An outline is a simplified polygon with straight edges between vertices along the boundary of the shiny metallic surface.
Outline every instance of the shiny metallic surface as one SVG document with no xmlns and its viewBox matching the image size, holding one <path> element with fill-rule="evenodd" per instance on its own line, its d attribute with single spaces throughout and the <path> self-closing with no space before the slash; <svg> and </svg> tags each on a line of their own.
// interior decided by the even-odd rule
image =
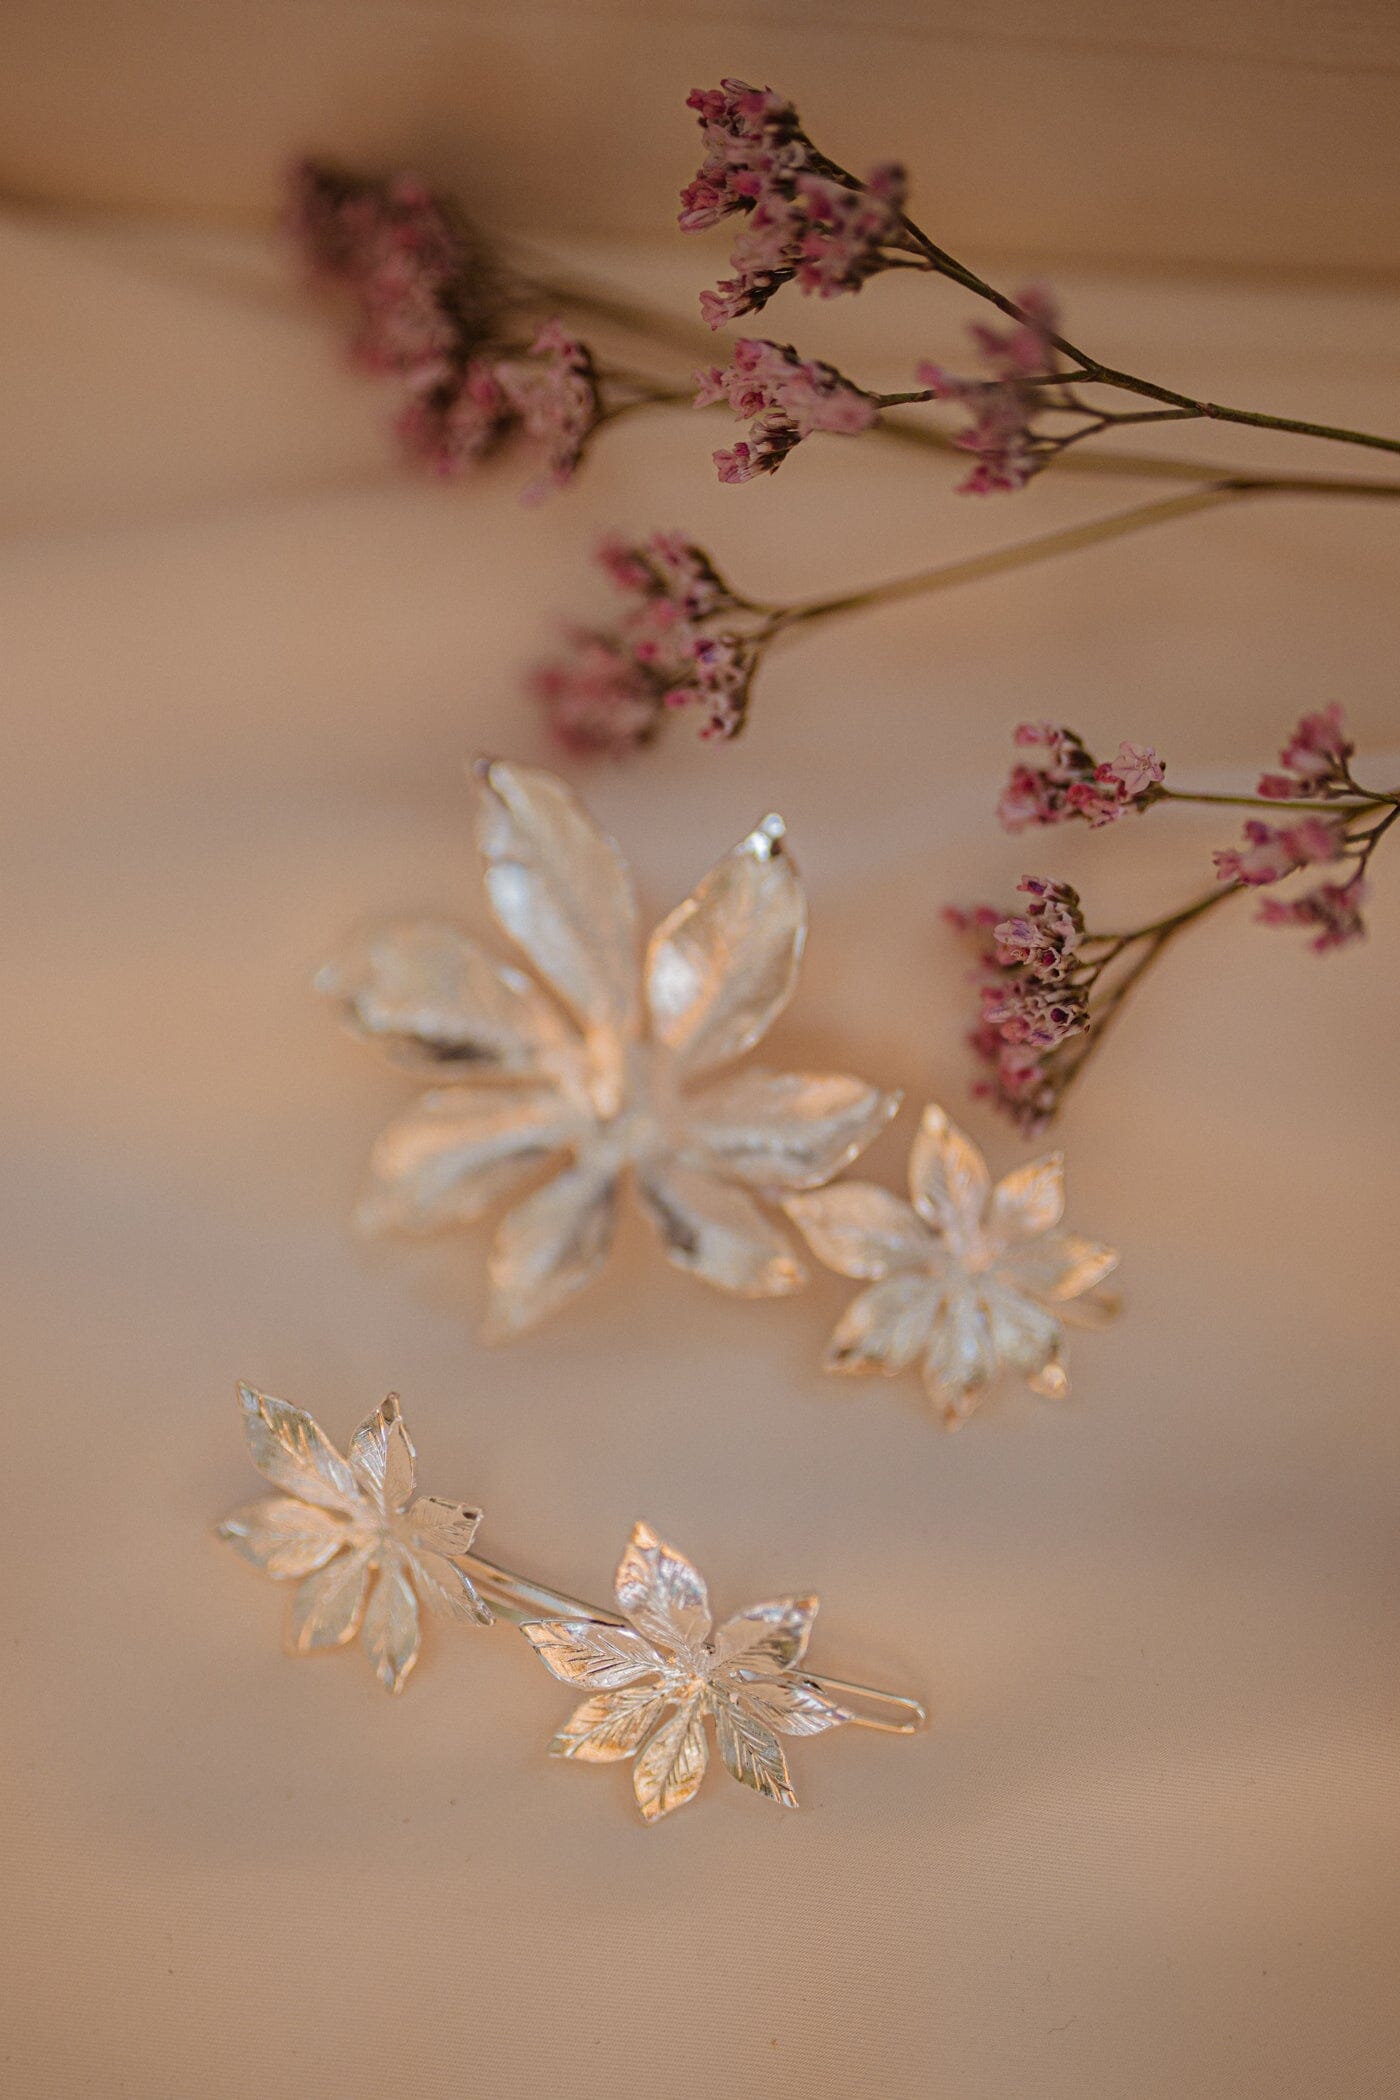
<svg viewBox="0 0 1400 2100">
<path fill-rule="evenodd" d="M 721 1761 L 731 1776 L 768 1799 L 790 1808 L 798 1803 L 779 1736 L 808 1736 L 848 1723 L 889 1733 L 914 1734 L 925 1724 L 926 1712 L 918 1701 L 812 1675 L 801 1668 L 818 1605 L 815 1597 L 785 1598 L 752 1605 L 714 1629 L 706 1584 L 692 1562 L 639 1522 L 624 1552 L 614 1581 L 618 1613 L 524 1623 L 522 1630 L 553 1675 L 587 1694 L 550 1743 L 551 1755 L 587 1762 L 632 1761 L 633 1794 L 645 1822 L 656 1822 L 695 1798 L 710 1759 L 706 1721 L 712 1725 Z"/>
<path fill-rule="evenodd" d="M 1093 1327 L 1114 1316 L 1118 1301 L 1098 1288 L 1118 1264 L 1114 1250 L 1058 1230 L 1064 1207 L 1063 1155 L 1055 1152 L 1012 1171 L 994 1186 L 981 1153 L 937 1106 L 926 1107 L 910 1156 L 910 1203 L 875 1185 L 849 1182 L 788 1198 L 784 1207 L 824 1265 L 869 1284 L 851 1303 L 831 1339 L 826 1368 L 841 1373 L 881 1372 L 889 1377 L 920 1361 L 928 1394 L 950 1429 L 966 1420 L 1003 1369 L 1018 1371 L 1035 1392 L 1058 1399 L 1070 1391 L 1062 1356 L 1065 1326 Z"/>
<path fill-rule="evenodd" d="M 420 1653 L 420 1602 L 456 1621 L 490 1624 L 492 1614 L 455 1558 L 468 1554 L 481 1514 L 472 1508 L 416 1495 L 416 1456 L 394 1394 L 357 1428 L 344 1459 L 308 1413 L 242 1385 L 237 1389 L 252 1463 L 280 1493 L 237 1509 L 217 1526 L 218 1535 L 273 1579 L 295 1581 L 287 1619 L 288 1652 L 301 1655 L 346 1645 L 359 1633 L 365 1654 L 386 1690 L 401 1693 Z"/>
<path fill-rule="evenodd" d="M 896 1110 L 899 1096 L 849 1076 L 724 1070 L 758 1043 L 792 997 L 806 933 L 805 899 L 779 817 L 770 816 L 724 858 L 653 934 L 639 968 L 636 896 L 617 848 L 563 783 L 542 770 L 495 761 L 478 767 L 478 838 L 492 910 L 543 984 L 446 926 L 402 923 L 364 940 L 318 975 L 316 987 L 338 1002 L 349 1026 L 400 1066 L 457 1081 L 433 1088 L 379 1137 L 358 1219 L 370 1231 L 430 1232 L 471 1223 L 507 1196 L 523 1196 L 498 1227 L 489 1258 L 489 1335 L 509 1339 L 559 1309 L 591 1280 L 610 1254 L 622 1184 L 632 1181 L 670 1262 L 719 1288 L 745 1296 L 779 1296 L 800 1288 L 807 1274 L 782 1225 L 755 1199 L 821 1187 L 865 1149 Z"/>
</svg>

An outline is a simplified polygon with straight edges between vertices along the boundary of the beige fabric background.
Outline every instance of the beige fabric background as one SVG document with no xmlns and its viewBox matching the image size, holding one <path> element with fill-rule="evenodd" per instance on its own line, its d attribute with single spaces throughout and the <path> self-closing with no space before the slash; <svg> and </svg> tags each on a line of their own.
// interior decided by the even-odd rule
<svg viewBox="0 0 1400 2100">
<path fill-rule="evenodd" d="M 530 514 L 517 462 L 469 487 L 424 488 L 394 466 L 374 390 L 347 374 L 262 235 L 232 226 L 308 105 L 256 102 L 234 172 L 237 73 L 188 96 L 188 25 L 123 8 L 68 45 L 75 8 L 20 9 L 8 150 L 32 201 L 0 222 L 0 616 L 6 732 L 3 1178 L 7 1417 L 1 2087 L 18 2100 L 490 2100 L 549 2093 L 895 2100 L 1370 2100 L 1394 2089 L 1397 1892 L 1396 879 L 1382 866 L 1367 947 L 1321 963 L 1237 913 L 1203 927 L 1162 970 L 1066 1120 L 1073 1222 L 1122 1246 L 1131 1310 L 1114 1332 L 1077 1338 L 1066 1406 L 1006 1390 L 961 1437 L 944 1438 L 909 1385 L 838 1386 L 817 1365 L 845 1287 L 829 1277 L 783 1305 L 735 1306 L 674 1275 L 630 1232 L 602 1286 L 538 1338 L 498 1355 L 474 1343 L 483 1240 L 364 1250 L 344 1227 L 368 1141 L 409 1089 L 338 1032 L 305 991 L 310 968 L 360 921 L 415 907 L 482 920 L 460 766 L 475 749 L 543 755 L 517 679 L 558 618 L 594 602 L 586 548 L 599 530 L 685 522 L 766 595 L 879 576 L 1127 502 L 1146 488 L 1060 478 L 1003 507 L 954 501 L 947 470 L 860 445 L 808 446 L 770 486 L 720 490 L 705 464 L 714 426 L 677 416 L 613 433 L 582 488 Z M 1063 713 L 1092 740 L 1149 739 L 1200 786 L 1245 779 L 1303 707 L 1343 697 L 1377 771 L 1396 771 L 1397 514 L 1282 502 L 1212 517 L 817 637 L 773 667 L 745 743 L 716 753 L 677 735 L 647 762 L 586 781 L 659 914 L 768 807 L 784 812 L 813 897 L 809 965 L 774 1055 L 846 1065 L 905 1087 L 911 1104 L 870 1160 L 893 1181 L 923 1098 L 966 1109 L 961 966 L 936 913 L 1045 865 L 1117 918 L 1180 896 L 1233 828 L 1181 813 L 1100 837 L 1009 842 L 989 819 L 1012 720 Z M 936 1724 L 915 1743 L 855 1733 L 794 1747 L 802 1810 L 786 1817 L 722 1781 L 660 1830 L 633 1821 L 621 1775 L 549 1764 L 543 1747 L 566 1699 L 510 1633 L 437 1637 L 403 1700 L 386 1700 L 357 1659 L 284 1660 L 277 1593 L 210 1540 L 208 1522 L 252 1491 L 231 1394 L 238 1374 L 311 1407 L 338 1436 L 397 1385 L 432 1488 L 482 1502 L 484 1551 L 597 1595 L 639 1513 L 695 1554 L 724 1607 L 788 1585 L 822 1592 L 817 1665 L 926 1694 Z M 1084 338 L 1219 396 L 1394 427 L 1398 297 L 1388 288 L 1059 270 Z M 823 314 L 792 301 L 781 325 L 877 374 L 955 349 L 959 308 L 939 291 L 900 283 Z M 684 169 L 675 93 L 727 62 L 724 24 L 686 33 L 673 69 L 651 10 L 640 157 Z M 686 310 L 718 248 L 594 242 L 589 256 Z M 869 154 L 909 139 L 874 122 L 808 47 L 800 88 Z M 1371 74 L 1309 83 L 1360 153 Z M 224 10 L 220 35 L 261 75 L 266 16 Z M 611 21 L 611 94 L 630 104 L 630 24 Z M 547 109 L 514 144 L 522 181 L 538 180 Z M 391 105 L 349 141 L 415 146 Z M 324 9 L 284 10 L 333 70 Z M 1196 451 L 1321 462 L 1315 452 L 1225 441 Z M 1280 153 L 1271 238 L 1282 245 L 1295 170 Z M 983 1112 L 967 1115 L 1001 1167 L 1022 1153 Z M 916 44 L 933 90 L 963 47 Z M 182 228 L 95 206 L 188 206 Z M 589 162 L 616 189 L 601 117 Z M 367 39 L 357 107 L 378 108 Z"/>
</svg>

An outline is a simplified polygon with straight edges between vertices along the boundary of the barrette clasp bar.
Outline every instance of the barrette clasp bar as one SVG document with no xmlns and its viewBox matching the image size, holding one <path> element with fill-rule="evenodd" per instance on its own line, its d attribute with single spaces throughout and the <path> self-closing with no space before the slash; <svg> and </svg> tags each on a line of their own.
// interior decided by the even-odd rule
<svg viewBox="0 0 1400 2100">
<path fill-rule="evenodd" d="M 495 1615 L 519 1627 L 551 1621 L 623 1626 L 628 1623 L 619 1613 L 550 1588 L 469 1552 L 453 1557 Z M 801 1669 L 802 1680 L 840 1703 L 851 1724 L 873 1731 L 907 1736 L 919 1733 L 928 1725 L 927 1707 L 916 1699 Z"/>
</svg>

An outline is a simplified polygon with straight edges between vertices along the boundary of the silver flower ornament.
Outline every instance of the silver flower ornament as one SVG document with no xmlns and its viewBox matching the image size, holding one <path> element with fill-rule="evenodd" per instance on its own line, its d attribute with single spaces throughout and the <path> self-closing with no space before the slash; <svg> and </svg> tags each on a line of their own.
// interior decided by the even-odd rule
<svg viewBox="0 0 1400 2100">
<path fill-rule="evenodd" d="M 1065 1199 L 1063 1156 L 1057 1151 L 1014 1170 L 993 1187 L 982 1154 L 939 1107 L 927 1107 L 908 1162 L 911 1203 L 878 1186 L 850 1181 L 788 1199 L 785 1208 L 821 1261 L 841 1274 L 871 1282 L 851 1303 L 831 1339 L 826 1368 L 837 1372 L 898 1374 L 920 1359 L 927 1391 L 951 1429 L 967 1418 L 1002 1369 L 1017 1370 L 1037 1393 L 1060 1398 L 1070 1390 L 1062 1355 L 1066 1325 L 1099 1326 L 1117 1311 L 1117 1300 L 1097 1288 L 1117 1265 L 1118 1255 L 1106 1246 L 1058 1230 Z"/>
<path fill-rule="evenodd" d="M 386 1690 L 401 1692 L 420 1650 L 420 1601 L 456 1620 L 489 1625 L 492 1615 L 452 1556 L 468 1553 L 481 1517 L 477 1510 L 415 1494 L 416 1456 L 394 1394 L 359 1426 L 343 1458 L 310 1414 L 242 1385 L 238 1388 L 252 1463 L 281 1492 L 238 1509 L 216 1526 L 218 1534 L 254 1565 L 277 1580 L 296 1580 L 287 1619 L 287 1647 L 295 1655 L 344 1646 L 359 1632 L 365 1653 Z"/>
<path fill-rule="evenodd" d="M 707 1719 L 712 1723 L 721 1759 L 733 1778 L 786 1807 L 797 1805 L 779 1735 L 811 1736 L 859 1718 L 800 1668 L 817 1608 L 816 1598 L 785 1598 L 752 1606 L 713 1630 L 706 1584 L 692 1562 L 638 1523 L 616 1571 L 615 1596 L 624 1624 L 583 1619 L 528 1623 L 521 1628 L 555 1677 L 589 1692 L 550 1744 L 551 1755 L 588 1762 L 633 1761 L 633 1792 L 644 1819 L 652 1823 L 693 1800 L 708 1765 Z M 898 1701 L 920 1716 L 917 1702 Z"/>
<path fill-rule="evenodd" d="M 389 927 L 319 974 L 316 987 L 340 1002 L 350 1026 L 400 1065 L 454 1079 L 428 1092 L 377 1141 L 359 1219 L 367 1229 L 424 1232 L 470 1223 L 554 1162 L 559 1169 L 504 1217 L 489 1255 L 490 1333 L 500 1339 L 521 1332 L 560 1306 L 595 1276 L 611 1248 L 621 1182 L 630 1178 L 671 1262 L 718 1287 L 751 1297 L 781 1296 L 807 1278 L 789 1238 L 754 1198 L 821 1186 L 870 1144 L 900 1099 L 852 1076 L 725 1071 L 755 1046 L 790 1001 L 807 926 L 804 895 L 777 817 L 770 817 L 728 854 L 652 935 L 638 968 L 638 909 L 631 880 L 617 848 L 562 782 L 542 770 L 494 761 L 478 766 L 478 840 L 492 912 L 543 982 L 494 957 L 452 926 L 417 923 Z"/>
</svg>

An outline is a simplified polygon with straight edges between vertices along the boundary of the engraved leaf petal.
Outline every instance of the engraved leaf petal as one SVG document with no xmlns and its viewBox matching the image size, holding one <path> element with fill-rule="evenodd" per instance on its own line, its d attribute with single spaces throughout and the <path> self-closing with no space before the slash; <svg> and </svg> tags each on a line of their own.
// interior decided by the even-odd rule
<svg viewBox="0 0 1400 2100">
<path fill-rule="evenodd" d="M 692 1099 L 688 1120 L 689 1135 L 721 1172 L 762 1188 L 812 1189 L 829 1180 L 868 1146 L 896 1111 L 900 1098 L 848 1075 L 777 1074 L 755 1068 L 729 1078 Z"/>
<path fill-rule="evenodd" d="M 1102 1330 L 1118 1317 L 1122 1309 L 1122 1297 L 1115 1291 L 1090 1288 L 1072 1299 L 1057 1303 L 1058 1314 L 1064 1324 L 1077 1328 L 1092 1331 Z"/>
<path fill-rule="evenodd" d="M 586 1685 L 601 1690 L 632 1685 L 644 1678 L 660 1675 L 665 1665 L 647 1640 L 630 1627 L 618 1627 L 593 1620 L 536 1622 L 524 1624 L 521 1629 L 551 1673 L 565 1683 Z"/>
<path fill-rule="evenodd" d="M 926 1345 L 942 1299 L 939 1285 L 925 1274 L 903 1273 L 878 1282 L 852 1300 L 833 1333 L 825 1360 L 828 1370 L 852 1375 L 875 1370 L 887 1376 L 896 1375 L 914 1361 Z"/>
<path fill-rule="evenodd" d="M 217 1532 L 246 1559 L 277 1580 L 303 1576 L 324 1565 L 345 1543 L 349 1528 L 345 1520 L 326 1509 L 281 1495 L 253 1502 L 231 1513 L 217 1527 Z"/>
<path fill-rule="evenodd" d="M 694 1702 L 683 1706 L 654 1732 L 636 1759 L 633 1769 L 634 1794 L 645 1820 L 651 1823 L 687 1804 L 695 1795 L 703 1779 L 709 1758 L 700 1703 Z"/>
<path fill-rule="evenodd" d="M 758 1603 L 731 1617 L 719 1629 L 715 1638 L 715 1667 L 742 1666 L 751 1669 L 786 1669 L 800 1661 L 806 1650 L 818 1604 L 816 1596 L 785 1598 Z"/>
<path fill-rule="evenodd" d="M 1056 1233 L 1032 1244 L 1011 1249 L 999 1264 L 1000 1271 L 1040 1297 L 1058 1302 L 1068 1301 L 1094 1289 L 1118 1266 L 1119 1257 L 1115 1250 L 1076 1235 Z"/>
<path fill-rule="evenodd" d="M 771 1223 L 748 1195 L 674 1159 L 651 1167 L 639 1178 L 639 1192 L 671 1262 L 718 1287 L 744 1296 L 765 1297 L 789 1294 L 806 1282 L 806 1272 L 782 1232 Z"/>
<path fill-rule="evenodd" d="M 359 1485 L 382 1513 L 398 1513 L 404 1509 L 413 1495 L 415 1480 L 415 1451 L 401 1414 L 398 1396 L 391 1394 L 355 1431 L 348 1456 Z"/>
<path fill-rule="evenodd" d="M 989 1318 L 976 1293 L 960 1281 L 949 1285 L 938 1315 L 924 1363 L 925 1380 L 931 1397 L 943 1408 L 945 1419 L 952 1426 L 973 1410 L 998 1367 Z"/>
<path fill-rule="evenodd" d="M 401 1692 L 418 1656 L 420 1643 L 418 1603 L 413 1589 L 402 1570 L 393 1563 L 382 1566 L 365 1608 L 362 1630 L 362 1645 L 381 1683 L 391 1692 Z"/>
<path fill-rule="evenodd" d="M 521 971 L 495 960 L 459 929 L 436 922 L 398 922 L 375 931 L 317 973 L 314 989 L 340 1002 L 351 1030 L 380 1047 L 394 1064 L 419 1072 L 458 1066 L 486 1076 L 534 1075 L 574 1056 L 573 1040 L 563 1016 Z"/>
<path fill-rule="evenodd" d="M 474 1222 L 502 1196 L 519 1186 L 547 1157 L 568 1147 L 582 1128 L 578 1112 L 559 1094 L 551 1090 L 464 1086 L 432 1090 L 382 1132 L 371 1153 L 370 1177 L 356 1214 L 363 1231 L 431 1232 Z"/>
<path fill-rule="evenodd" d="M 482 1517 L 479 1510 L 433 1497 L 421 1497 L 412 1504 L 407 1513 L 407 1523 L 423 1547 L 446 1557 L 469 1553 Z"/>
<path fill-rule="evenodd" d="M 693 1071 L 737 1058 L 759 1040 L 787 1003 L 795 984 L 805 934 L 806 912 L 801 883 L 785 846 L 782 820 L 771 816 L 703 878 L 693 893 L 656 929 L 648 948 L 644 974 L 654 1036 Z"/>
<path fill-rule="evenodd" d="M 1056 1315 L 1031 1298 L 989 1278 L 983 1296 L 991 1324 L 992 1344 L 1001 1362 L 1029 1377 L 1038 1374 L 1055 1358 L 1062 1341 L 1062 1326 Z"/>
<path fill-rule="evenodd" d="M 614 1583 L 617 1608 L 648 1638 L 672 1649 L 695 1649 L 708 1638 L 712 1624 L 707 1587 L 698 1570 L 684 1555 L 658 1538 L 647 1524 L 638 1522 L 619 1563 Z"/>
<path fill-rule="evenodd" d="M 781 1678 L 751 1680 L 730 1692 L 735 1704 L 755 1716 L 769 1728 L 790 1736 L 815 1735 L 846 1723 L 852 1718 L 849 1712 L 811 1683 L 799 1678 Z"/>
<path fill-rule="evenodd" d="M 342 1555 L 306 1577 L 298 1585 L 291 1598 L 288 1625 L 288 1646 L 297 1654 L 343 1645 L 352 1639 L 360 1623 L 370 1572 L 370 1552 L 366 1547 Z"/>
<path fill-rule="evenodd" d="M 879 1279 L 899 1270 L 925 1269 L 937 1250 L 932 1234 L 912 1206 L 887 1190 L 871 1183 L 849 1182 L 787 1199 L 783 1207 L 800 1229 L 820 1261 L 845 1276 Z"/>
<path fill-rule="evenodd" d="M 1013 1170 L 996 1185 L 991 1201 L 989 1219 L 990 1227 L 1008 1241 L 1028 1240 L 1046 1232 L 1059 1223 L 1065 1206 L 1064 1153 L 1057 1151 Z"/>
<path fill-rule="evenodd" d="M 600 1694 L 581 1702 L 549 1743 L 550 1755 L 600 1763 L 622 1760 L 632 1756 L 664 1710 L 665 1696 L 646 1686 L 635 1686 Z"/>
<path fill-rule="evenodd" d="M 790 1808 L 797 1805 L 782 1746 L 767 1723 L 728 1696 L 717 1694 L 713 1701 L 717 1744 L 723 1762 L 732 1776 L 762 1795 Z"/>
<path fill-rule="evenodd" d="M 410 1551 L 408 1555 L 414 1579 L 418 1585 L 424 1600 L 430 1607 L 459 1622 L 486 1625 L 493 1623 L 493 1615 L 466 1574 L 452 1562 L 436 1552 L 419 1548 Z"/>
<path fill-rule="evenodd" d="M 362 1508 L 362 1500 L 352 1471 L 310 1415 L 278 1399 L 241 1385 L 238 1390 L 249 1451 L 255 1466 L 274 1485 L 304 1501 L 352 1514 Z"/>
<path fill-rule="evenodd" d="M 478 769 L 480 795 L 477 834 L 490 900 L 498 920 L 584 1025 L 621 1033 L 631 1025 L 635 1008 L 637 977 L 637 907 L 630 878 L 618 850 L 565 784 L 542 770 L 497 761 Z"/>
<path fill-rule="evenodd" d="M 991 1181 L 982 1155 L 963 1132 L 953 1126 L 939 1106 L 926 1107 L 910 1156 L 910 1187 L 915 1208 L 956 1250 L 966 1251 L 977 1239 Z"/>
<path fill-rule="evenodd" d="M 489 1262 L 491 1293 L 490 1331 L 493 1338 L 507 1338 L 526 1329 L 563 1304 L 593 1278 L 610 1251 L 616 1218 L 616 1184 L 611 1174 L 584 1160 L 567 1169 L 509 1213 L 497 1231 Z"/>
</svg>

